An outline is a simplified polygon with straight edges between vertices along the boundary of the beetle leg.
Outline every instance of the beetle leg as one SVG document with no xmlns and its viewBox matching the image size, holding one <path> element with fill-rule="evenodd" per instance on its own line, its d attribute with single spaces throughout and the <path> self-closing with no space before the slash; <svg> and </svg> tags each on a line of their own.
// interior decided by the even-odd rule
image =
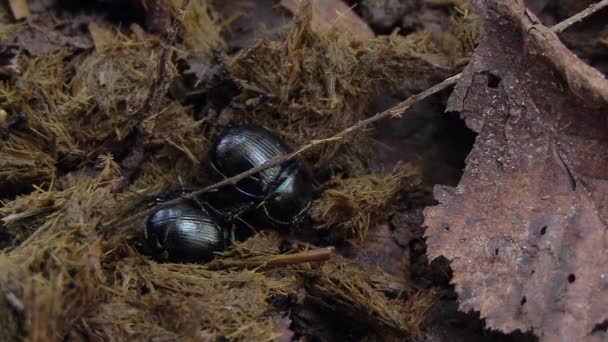
<svg viewBox="0 0 608 342">
<path fill-rule="evenodd" d="M 252 209 L 256 204 L 255 202 L 248 202 L 242 204 L 237 208 L 233 210 L 230 211 L 229 214 L 231 218 L 240 218 L 240 216 Z"/>
<path fill-rule="evenodd" d="M 161 260 L 162 262 L 163 260 L 163 262 L 168 260 L 169 258 L 169 254 L 167 250 L 165 250 L 160 254 Z"/>
<path fill-rule="evenodd" d="M 228 211 L 215 208 L 212 204 L 206 201 L 200 201 L 199 199 L 195 199 L 198 205 L 203 208 L 220 217 L 224 220 L 231 222 L 245 213 L 251 210 L 255 206 L 256 202 L 248 202 L 240 204 L 238 207 L 227 210 Z"/>
</svg>

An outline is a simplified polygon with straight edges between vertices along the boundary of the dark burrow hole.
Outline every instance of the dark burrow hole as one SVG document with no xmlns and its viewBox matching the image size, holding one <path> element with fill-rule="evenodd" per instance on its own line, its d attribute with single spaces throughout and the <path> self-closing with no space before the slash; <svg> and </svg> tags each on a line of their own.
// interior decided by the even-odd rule
<svg viewBox="0 0 608 342">
<path fill-rule="evenodd" d="M 488 71 L 482 73 L 487 77 L 487 86 L 494 89 L 499 87 L 498 86 L 500 85 L 501 79 L 500 77 Z"/>
<path fill-rule="evenodd" d="M 547 228 L 547 226 L 543 226 L 540 231 L 541 236 L 542 235 L 545 235 Z"/>
<path fill-rule="evenodd" d="M 148 284 L 143 284 L 140 288 L 140 295 L 146 295 L 150 293 L 150 288 L 146 285 Z"/>
<path fill-rule="evenodd" d="M 526 304 L 527 300 L 526 296 L 523 296 L 520 302 L 520 303 L 523 307 L 524 304 Z"/>
<path fill-rule="evenodd" d="M 129 24 L 136 23 L 145 28 L 145 9 L 142 2 L 134 1 L 118 1 L 114 0 L 106 1 L 101 0 L 91 1 L 67 0 L 61 0 L 57 2 L 56 8 L 60 11 L 65 11 L 73 13 L 82 13 L 92 15 L 103 15 L 106 19 L 112 23 L 121 24 L 125 27 L 129 27 Z"/>
<path fill-rule="evenodd" d="M 497 247 L 495 250 L 495 255 L 497 256 L 499 254 L 499 250 Z"/>
<path fill-rule="evenodd" d="M 568 275 L 568 279 L 567 277 L 569 283 L 574 283 L 576 279 L 576 278 L 575 274 L 572 274 L 572 273 Z"/>
<path fill-rule="evenodd" d="M 599 332 L 606 332 L 608 329 L 608 320 L 604 320 L 604 321 L 600 323 L 595 325 L 592 330 L 591 334 L 593 334 Z"/>
<path fill-rule="evenodd" d="M 468 128 L 457 112 L 445 112 L 447 100 L 452 89 L 430 97 L 413 105 L 401 118 L 381 120 L 376 126 L 376 131 L 373 161 L 374 168 L 373 172 L 388 172 L 399 162 L 412 162 L 421 165 L 423 179 L 428 185 L 441 184 L 451 186 L 456 186 L 462 177 L 465 161 L 473 146 L 477 134 Z M 378 113 L 391 107 L 408 97 L 409 93 L 401 95 L 382 95 L 373 99 L 369 109 L 370 114 Z"/>
<path fill-rule="evenodd" d="M 12 238 L 12 237 L 9 233 L 4 230 L 5 229 L 1 223 L 0 221 L 0 250 L 1 250 L 7 247 L 11 246 Z"/>
</svg>

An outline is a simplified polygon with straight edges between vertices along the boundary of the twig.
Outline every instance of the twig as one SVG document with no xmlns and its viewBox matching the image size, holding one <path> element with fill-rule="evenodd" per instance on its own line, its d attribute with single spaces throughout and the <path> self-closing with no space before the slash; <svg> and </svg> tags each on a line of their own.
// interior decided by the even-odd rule
<svg viewBox="0 0 608 342">
<path fill-rule="evenodd" d="M 459 73 L 442 81 L 438 84 L 429 88 L 422 92 L 411 97 L 389 109 L 364 120 L 362 120 L 329 138 L 320 140 L 315 140 L 301 147 L 296 151 L 289 154 L 274 158 L 267 162 L 244 172 L 206 187 L 200 190 L 185 194 L 181 198 L 161 203 L 156 206 L 131 216 L 124 220 L 117 225 L 126 224 L 147 216 L 160 209 L 174 205 L 182 198 L 193 199 L 202 194 L 227 185 L 234 184 L 239 181 L 266 169 L 289 161 L 306 151 L 321 144 L 332 141 L 339 140 L 351 133 L 387 117 L 397 117 L 401 115 L 414 104 L 456 83 L 463 74 Z M 555 32 L 559 32 L 575 22 L 584 18 L 604 7 L 608 4 L 608 0 L 604 0 L 590 6 L 586 9 L 550 28 Z M 106 229 L 110 230 L 117 224 L 115 220 L 104 225 Z"/>
<path fill-rule="evenodd" d="M 592 4 L 585 9 L 578 13 L 568 18 L 553 26 L 551 30 L 556 33 L 560 33 L 575 23 L 580 21 L 593 14 L 603 8 L 608 6 L 608 0 L 602 0 L 602 1 Z"/>
<path fill-rule="evenodd" d="M 182 3 L 175 16 L 171 27 L 167 33 L 166 42 L 161 54 L 158 67 L 158 76 L 156 82 L 152 88 L 142 110 L 144 116 L 142 120 L 135 130 L 136 139 L 133 147 L 125 159 L 121 162 L 122 172 L 122 180 L 113 184 L 112 192 L 122 192 L 128 185 L 130 179 L 142 162 L 144 158 L 144 147 L 151 133 L 144 126 L 145 119 L 157 112 L 164 96 L 167 92 L 172 79 L 168 73 L 168 64 L 171 59 L 172 51 L 172 46 L 174 45 L 180 25 L 185 15 L 186 9 L 191 0 L 182 0 Z"/>
<path fill-rule="evenodd" d="M 272 257 L 264 256 L 255 257 L 239 260 L 224 260 L 218 259 L 208 265 L 208 269 L 224 269 L 236 267 L 244 268 L 249 267 L 266 269 L 272 267 L 277 267 L 296 264 L 312 262 L 320 262 L 328 260 L 334 255 L 335 247 L 325 247 L 292 254 L 278 255 Z"/>
<path fill-rule="evenodd" d="M 8 303 L 18 312 L 20 313 L 24 311 L 25 307 L 23 302 L 12 292 L 9 292 L 5 294 L 5 298 Z"/>
</svg>

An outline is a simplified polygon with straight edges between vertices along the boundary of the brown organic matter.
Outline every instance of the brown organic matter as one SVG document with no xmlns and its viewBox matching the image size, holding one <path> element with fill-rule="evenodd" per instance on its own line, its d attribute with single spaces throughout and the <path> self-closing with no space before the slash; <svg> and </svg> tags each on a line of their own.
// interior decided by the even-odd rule
<svg viewBox="0 0 608 342">
<path fill-rule="evenodd" d="M 606 80 L 580 60 L 596 65 L 606 38 L 602 32 L 576 56 L 565 49 L 552 31 L 539 24 L 552 25 L 584 8 L 568 0 L 557 10 L 557 1 L 536 0 L 540 13 L 563 11 L 554 22 L 536 18 L 519 3 L 479 0 L 471 10 L 468 0 L 344 1 L 252 0 L 117 0 L 71 1 L 26 1 L 32 13 L 28 20 L 15 20 L 8 1 L 0 6 L 0 200 L 0 341 L 225 341 L 365 341 L 532 340 L 534 333 L 503 334 L 498 331 L 531 330 L 544 339 L 592 340 L 604 338 L 607 323 L 603 288 L 606 174 Z M 239 238 L 208 263 L 158 263 L 145 254 L 145 216 L 175 202 L 154 203 L 168 195 L 190 199 L 294 159 L 309 172 L 314 193 L 310 216 L 288 229 L 273 230 L 256 209 L 237 219 L 217 222 Z M 210 177 L 208 148 L 227 125 L 248 123 L 271 129 L 295 150 L 226 180 Z M 362 3 L 404 7 L 363 19 Z M 423 211 L 426 205 L 437 205 L 429 190 L 436 184 L 456 186 L 439 188 L 439 205 L 426 211 L 428 254 Z M 558 33 L 560 38 L 590 22 L 590 16 Z M 586 37 L 602 18 L 599 11 L 579 37 Z M 457 296 L 463 310 L 476 309 L 481 315 L 457 312 Z"/>
<path fill-rule="evenodd" d="M 366 40 L 374 37 L 374 33 L 362 19 L 354 13 L 352 9 L 341 0 L 313 0 L 307 3 L 311 5 L 312 15 L 312 19 L 311 26 L 313 30 L 320 32 L 334 30 L 339 32 L 344 35 L 357 40 Z M 299 0 L 280 0 L 281 5 L 290 11 L 294 14 L 298 14 L 300 10 L 306 2 Z"/>
<path fill-rule="evenodd" d="M 604 340 L 607 332 L 601 328 L 607 318 L 608 292 L 607 218 L 608 214 L 608 140 L 606 134 L 606 113 L 608 109 L 608 81 L 597 71 L 581 61 L 561 43 L 554 32 L 542 25 L 520 2 L 475 1 L 476 9 L 483 17 L 487 31 L 449 101 L 448 110 L 460 112 L 469 127 L 478 133 L 475 146 L 467 159 L 463 178 L 456 188 L 436 187 L 435 195 L 441 205 L 425 210 L 429 257 L 434 258 L 443 255 L 449 259 L 454 272 L 453 279 L 463 311 L 477 310 L 491 328 L 506 332 L 531 330 L 545 340 Z"/>
</svg>

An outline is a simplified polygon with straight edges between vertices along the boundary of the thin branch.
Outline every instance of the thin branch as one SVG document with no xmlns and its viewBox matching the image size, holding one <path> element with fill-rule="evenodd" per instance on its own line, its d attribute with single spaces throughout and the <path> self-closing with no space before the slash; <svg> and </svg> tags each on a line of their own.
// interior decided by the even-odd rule
<svg viewBox="0 0 608 342">
<path fill-rule="evenodd" d="M 237 268 L 259 268 L 267 269 L 273 267 L 278 267 L 296 264 L 314 262 L 320 262 L 328 260 L 335 254 L 335 247 L 325 247 L 297 253 L 272 256 L 261 256 L 243 259 L 241 260 L 227 260 L 215 259 L 212 263 L 208 264 L 208 268 L 216 270 L 218 269 Z"/>
<path fill-rule="evenodd" d="M 570 26 L 582 20 L 598 11 L 604 7 L 608 6 L 608 0 L 602 0 L 602 1 L 592 4 L 585 9 L 578 13 L 562 21 L 551 28 L 552 31 L 556 33 L 560 33 L 566 29 Z"/>
</svg>

